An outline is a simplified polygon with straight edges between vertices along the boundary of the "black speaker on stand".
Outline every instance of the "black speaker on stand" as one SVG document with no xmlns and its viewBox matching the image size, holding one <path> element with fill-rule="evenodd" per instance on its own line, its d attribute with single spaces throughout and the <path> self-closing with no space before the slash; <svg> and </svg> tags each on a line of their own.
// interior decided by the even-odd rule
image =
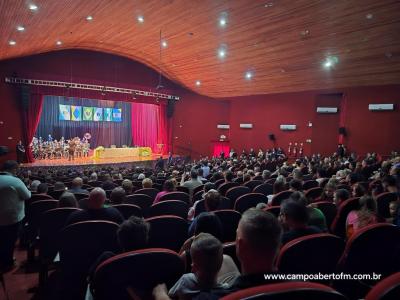
<svg viewBox="0 0 400 300">
<path fill-rule="evenodd" d="M 167 118 L 172 118 L 174 113 L 175 100 L 171 99 L 168 99 L 167 106 Z"/>
<path fill-rule="evenodd" d="M 339 127 L 339 134 L 345 136 L 347 135 L 346 128 L 344 127 Z"/>
</svg>

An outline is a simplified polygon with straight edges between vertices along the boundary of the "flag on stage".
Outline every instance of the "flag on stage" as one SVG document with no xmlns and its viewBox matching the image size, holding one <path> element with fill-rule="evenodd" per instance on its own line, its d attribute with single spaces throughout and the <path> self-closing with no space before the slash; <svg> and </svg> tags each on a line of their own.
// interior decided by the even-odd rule
<svg viewBox="0 0 400 300">
<path fill-rule="evenodd" d="M 70 110 L 70 106 L 68 105 L 64 105 L 60 104 L 59 107 L 59 120 L 69 120 L 71 119 Z"/>
<path fill-rule="evenodd" d="M 103 113 L 103 112 L 102 108 L 96 107 L 94 108 L 93 121 L 102 121 Z"/>
<path fill-rule="evenodd" d="M 103 109 L 104 113 L 104 121 L 112 121 L 112 108 L 105 108 Z"/>
<path fill-rule="evenodd" d="M 121 122 L 122 120 L 122 109 L 120 108 L 115 108 L 113 109 L 112 118 L 114 122 Z"/>
<path fill-rule="evenodd" d="M 71 104 L 71 120 L 74 121 L 81 121 L 82 117 L 82 107 L 80 106 L 72 106 Z"/>
<path fill-rule="evenodd" d="M 92 121 L 93 119 L 93 107 L 83 107 L 83 121 Z"/>
</svg>

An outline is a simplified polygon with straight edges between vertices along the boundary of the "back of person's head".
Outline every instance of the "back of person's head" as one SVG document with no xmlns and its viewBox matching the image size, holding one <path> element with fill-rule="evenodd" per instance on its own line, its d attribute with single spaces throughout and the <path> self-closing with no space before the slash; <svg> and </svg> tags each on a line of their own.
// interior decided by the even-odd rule
<svg viewBox="0 0 400 300">
<path fill-rule="evenodd" d="M 117 232 L 118 241 L 120 245 L 124 251 L 129 251 L 138 250 L 146 248 L 148 244 L 150 224 L 143 219 L 135 216 L 131 216 L 131 217 L 123 222 L 120 226 Z"/>
<path fill-rule="evenodd" d="M 2 167 L 2 171 L 7 172 L 14 174 L 16 174 L 16 173 L 18 169 L 18 163 L 16 161 L 12 160 L 8 160 L 4 162 Z"/>
<path fill-rule="evenodd" d="M 104 203 L 106 200 L 106 193 L 102 188 L 98 187 L 96 187 L 90 192 L 88 202 L 88 208 L 91 209 L 100 209 L 103 207 Z"/>
<path fill-rule="evenodd" d="M 385 188 L 392 187 L 396 187 L 397 181 L 396 183 L 396 178 L 397 177 L 390 175 L 383 177 L 382 183 Z"/>
<path fill-rule="evenodd" d="M 57 181 L 56 183 L 55 181 L 54 187 L 54 191 L 61 191 L 66 189 L 66 187 L 64 183 L 59 181 Z"/>
<path fill-rule="evenodd" d="M 83 182 L 82 178 L 78 177 L 77 177 L 73 179 L 72 182 L 72 188 L 81 188 L 83 184 Z"/>
<path fill-rule="evenodd" d="M 40 194 L 47 194 L 48 190 L 48 185 L 45 183 L 40 183 L 37 188 L 37 192 Z"/>
<path fill-rule="evenodd" d="M 196 169 L 192 169 L 190 173 L 191 180 L 192 179 L 197 179 L 198 175 L 198 173 Z"/>
<path fill-rule="evenodd" d="M 69 192 L 65 192 L 59 197 L 58 207 L 63 208 L 71 207 L 74 208 L 78 207 L 78 203 L 76 198 L 74 194 Z"/>
<path fill-rule="evenodd" d="M 271 172 L 268 170 L 264 170 L 262 173 L 262 177 L 263 181 L 265 181 L 269 179 L 271 175 Z"/>
<path fill-rule="evenodd" d="M 120 204 L 124 202 L 125 200 L 126 193 L 124 189 L 121 187 L 117 187 L 113 189 L 110 196 L 110 200 L 112 204 Z"/>
<path fill-rule="evenodd" d="M 292 173 L 293 173 L 293 178 L 300 181 L 300 183 L 303 177 L 302 171 L 301 170 L 296 168 L 297 169 L 294 169 Z"/>
<path fill-rule="evenodd" d="M 153 182 L 150 178 L 147 178 L 143 179 L 142 183 L 142 187 L 145 188 L 152 188 Z"/>
<path fill-rule="evenodd" d="M 215 184 L 211 182 L 207 182 L 206 184 L 205 182 L 203 189 L 204 193 L 206 193 L 210 190 L 212 189 L 216 189 L 216 188 Z"/>
<path fill-rule="evenodd" d="M 302 189 L 302 184 L 301 180 L 297 179 L 292 179 L 289 184 L 289 185 L 291 189 L 291 190 L 296 191 L 301 191 Z"/>
<path fill-rule="evenodd" d="M 203 177 L 204 173 L 204 172 L 202 168 L 198 168 L 197 170 L 198 174 L 199 177 Z"/>
<path fill-rule="evenodd" d="M 362 196 L 359 200 L 360 210 L 368 211 L 374 213 L 376 213 L 377 209 L 377 204 L 375 200 L 370 196 L 364 195 L 366 196 Z"/>
<path fill-rule="evenodd" d="M 353 185 L 352 190 L 352 197 L 361 197 L 365 195 L 366 194 L 366 190 L 362 184 L 358 183 L 357 183 Z"/>
<path fill-rule="evenodd" d="M 208 233 L 212 235 L 222 241 L 223 235 L 223 231 L 222 224 L 220 220 L 215 214 L 208 212 L 202 212 L 197 218 L 194 234 L 197 235 L 203 232 Z"/>
<path fill-rule="evenodd" d="M 259 268 L 258 272 L 268 272 L 272 268 L 275 257 L 277 255 L 281 241 L 282 228 L 279 222 L 275 216 L 268 212 L 254 208 L 251 208 L 243 213 L 238 226 L 236 241 L 236 250 L 237 256 L 241 263 L 243 273 L 253 272 Z"/>
<path fill-rule="evenodd" d="M 207 192 L 204 197 L 206 210 L 210 212 L 211 211 L 216 211 L 219 206 L 221 201 L 221 197 L 220 193 L 216 190 L 214 190 L 212 189 Z"/>
<path fill-rule="evenodd" d="M 90 174 L 90 181 L 97 181 L 98 179 L 97 173 L 95 172 L 94 172 Z"/>
<path fill-rule="evenodd" d="M 285 190 L 286 190 L 285 182 L 281 180 L 276 180 L 273 185 L 273 194 L 276 194 Z"/>
<path fill-rule="evenodd" d="M 228 170 L 225 174 L 225 180 L 228 182 L 232 182 L 232 179 L 233 181 L 234 176 L 233 172 L 229 171 Z"/>
<path fill-rule="evenodd" d="M 309 220 L 309 215 L 307 207 L 302 203 L 299 201 L 294 201 L 291 199 L 286 199 L 288 200 L 284 200 L 281 204 L 281 209 L 280 213 L 282 222 L 290 228 L 293 227 L 302 226 L 306 226 Z"/>
<path fill-rule="evenodd" d="M 334 197 L 334 201 L 336 205 L 341 205 L 339 204 L 350 198 L 350 194 L 348 190 L 346 189 L 339 189 L 335 191 Z"/>
<path fill-rule="evenodd" d="M 133 191 L 133 185 L 132 181 L 128 179 L 125 179 L 123 180 L 121 185 L 127 195 L 131 194 Z"/>
<path fill-rule="evenodd" d="M 30 190 L 36 192 L 37 192 L 37 190 L 38 186 L 42 183 L 38 180 L 33 180 L 31 184 L 30 185 Z"/>
<path fill-rule="evenodd" d="M 326 178 L 327 176 L 327 172 L 325 168 L 318 168 L 317 171 L 317 176 L 320 178 Z"/>
<path fill-rule="evenodd" d="M 166 180 L 163 185 L 163 190 L 169 192 L 173 192 L 175 189 L 175 185 L 173 181 L 174 180 Z"/>
<path fill-rule="evenodd" d="M 222 265 L 223 259 L 223 247 L 221 242 L 215 237 L 208 233 L 201 233 L 195 237 L 191 245 L 190 252 L 192 260 L 192 271 L 195 275 L 198 281 L 201 288 L 210 288 L 214 286 L 216 282 L 217 275 Z"/>
<path fill-rule="evenodd" d="M 141 173 L 140 173 L 137 178 L 138 180 L 142 180 L 145 179 L 145 174 Z"/>
<path fill-rule="evenodd" d="M 302 192 L 296 191 L 291 194 L 288 199 L 292 200 L 301 204 L 305 206 L 308 204 L 308 200 L 307 199 Z"/>
</svg>

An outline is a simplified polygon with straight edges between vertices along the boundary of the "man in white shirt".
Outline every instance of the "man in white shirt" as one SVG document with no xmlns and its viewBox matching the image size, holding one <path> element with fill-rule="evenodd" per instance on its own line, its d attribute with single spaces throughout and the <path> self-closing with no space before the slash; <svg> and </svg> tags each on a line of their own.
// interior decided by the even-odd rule
<svg viewBox="0 0 400 300">
<path fill-rule="evenodd" d="M 4 271 L 13 267 L 14 263 L 13 254 L 18 235 L 20 224 L 25 215 L 24 212 L 24 200 L 31 198 L 31 193 L 19 178 L 15 177 L 18 167 L 18 163 L 15 161 L 6 161 L 3 166 L 2 172 L 0 174 L 0 269 Z"/>
</svg>

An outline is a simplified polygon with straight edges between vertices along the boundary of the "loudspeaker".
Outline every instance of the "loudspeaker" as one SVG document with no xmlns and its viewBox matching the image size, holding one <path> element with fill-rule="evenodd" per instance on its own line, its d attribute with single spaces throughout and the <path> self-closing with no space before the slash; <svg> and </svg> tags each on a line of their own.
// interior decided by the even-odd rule
<svg viewBox="0 0 400 300">
<path fill-rule="evenodd" d="M 8 147 L 6 146 L 0 146 L 0 155 L 4 155 L 8 153 L 9 151 Z"/>
<path fill-rule="evenodd" d="M 339 127 L 339 134 L 345 136 L 346 136 L 346 128 L 344 127 Z"/>
<path fill-rule="evenodd" d="M 275 141 L 275 135 L 271 133 L 271 134 L 268 135 L 270 140 L 273 141 Z"/>
<path fill-rule="evenodd" d="M 29 106 L 30 92 L 30 87 L 26 85 L 22 85 L 21 88 L 20 101 L 22 110 L 26 111 L 26 109 L 27 111 Z"/>
<path fill-rule="evenodd" d="M 168 99 L 167 108 L 167 118 L 172 118 L 174 113 L 174 109 L 175 101 L 176 100 Z"/>
</svg>

